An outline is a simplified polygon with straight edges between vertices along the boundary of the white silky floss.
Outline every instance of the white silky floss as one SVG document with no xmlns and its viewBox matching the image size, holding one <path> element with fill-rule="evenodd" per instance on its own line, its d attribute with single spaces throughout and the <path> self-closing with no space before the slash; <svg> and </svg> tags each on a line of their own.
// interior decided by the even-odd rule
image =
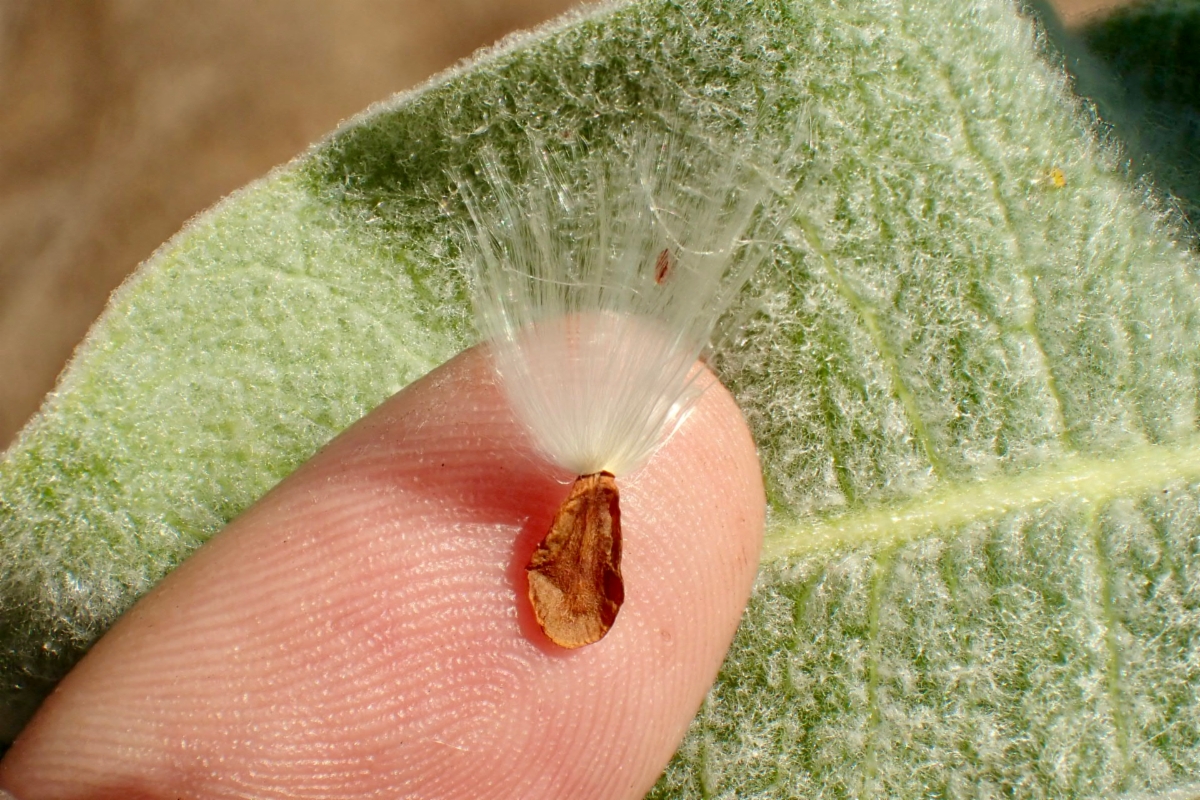
<svg viewBox="0 0 1200 800">
<path fill-rule="evenodd" d="M 626 138 L 598 153 L 571 151 L 552 155 L 535 139 L 515 172 L 505 167 L 496 153 L 485 150 L 483 169 L 473 180 L 458 180 L 470 218 L 470 276 L 478 327 L 493 348 L 496 367 L 515 410 L 546 456 L 578 476 L 606 471 L 620 477 L 640 468 L 683 420 L 702 391 L 708 373 L 695 364 L 717 332 L 719 322 L 771 247 L 755 232 L 770 226 L 765 209 L 776 198 L 769 169 L 745 148 L 721 152 L 708 141 L 674 132 Z"/>
</svg>

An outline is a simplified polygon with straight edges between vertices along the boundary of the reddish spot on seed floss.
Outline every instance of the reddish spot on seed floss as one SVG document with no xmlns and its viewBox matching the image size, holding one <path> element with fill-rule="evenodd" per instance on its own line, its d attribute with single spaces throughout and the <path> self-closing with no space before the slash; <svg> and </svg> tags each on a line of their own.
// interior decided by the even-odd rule
<svg viewBox="0 0 1200 800">
<path fill-rule="evenodd" d="M 661 285 L 668 279 L 673 267 L 673 258 L 669 249 L 663 249 L 659 254 L 655 263 L 655 280 L 656 284 Z"/>
</svg>

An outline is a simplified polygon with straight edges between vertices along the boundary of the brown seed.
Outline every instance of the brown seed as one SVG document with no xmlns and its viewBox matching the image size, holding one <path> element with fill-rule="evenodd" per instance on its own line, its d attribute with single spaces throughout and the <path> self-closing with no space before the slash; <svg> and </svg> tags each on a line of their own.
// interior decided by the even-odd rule
<svg viewBox="0 0 1200 800">
<path fill-rule="evenodd" d="M 663 249 L 657 257 L 655 265 L 655 278 L 656 284 L 662 285 L 669 276 L 672 266 L 673 259 L 669 249 Z"/>
<path fill-rule="evenodd" d="M 614 476 L 606 471 L 578 477 L 554 518 L 549 531 L 532 556 L 527 567 L 530 600 L 538 623 L 552 641 L 565 648 L 575 648 L 596 642 L 610 629 L 625 598 L 620 569 L 621 543 L 619 495 Z"/>
</svg>

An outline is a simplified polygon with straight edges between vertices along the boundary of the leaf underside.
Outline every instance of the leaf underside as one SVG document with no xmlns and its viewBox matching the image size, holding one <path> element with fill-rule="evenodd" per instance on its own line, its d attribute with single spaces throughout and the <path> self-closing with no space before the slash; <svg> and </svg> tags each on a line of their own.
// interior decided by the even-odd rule
<svg viewBox="0 0 1200 800">
<path fill-rule="evenodd" d="M 39 416 L 0 461 L 0 660 L 5 734 L 12 735 L 35 703 L 115 617 L 181 559 L 350 422 L 471 341 L 450 170 L 474 166 L 484 148 L 520 153 L 533 130 L 545 141 L 578 141 L 597 151 L 666 98 L 686 97 L 688 122 L 717 139 L 752 121 L 792 134 L 798 216 L 744 296 L 745 333 L 713 356 L 748 417 L 759 445 L 771 503 L 768 556 L 748 613 L 719 681 L 653 795 L 661 797 L 1102 797 L 1195 791 L 1200 759 L 1200 434 L 1197 430 L 1197 263 L 1095 135 L 1060 74 L 1041 60 L 1033 26 L 1005 2 L 774 2 L 646 2 L 561 25 L 357 119 L 298 161 L 227 200 L 166 245 L 117 295 Z"/>
</svg>

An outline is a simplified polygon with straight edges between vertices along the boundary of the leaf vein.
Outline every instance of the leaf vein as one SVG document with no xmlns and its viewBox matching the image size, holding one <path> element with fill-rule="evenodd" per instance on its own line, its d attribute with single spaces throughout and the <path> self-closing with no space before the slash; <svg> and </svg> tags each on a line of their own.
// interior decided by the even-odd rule
<svg viewBox="0 0 1200 800">
<path fill-rule="evenodd" d="M 915 395 L 904 380 L 898 356 L 884 334 L 876 311 L 852 286 L 836 265 L 834 257 L 825 246 L 815 225 L 810 219 L 798 214 L 794 219 L 800 227 L 806 242 L 822 262 L 837 292 L 851 307 L 858 316 L 888 372 L 895 396 L 899 400 L 912 427 L 913 433 L 924 453 L 935 475 L 944 476 L 947 472 L 944 461 L 936 450 L 929 430 L 920 414 Z"/>
<path fill-rule="evenodd" d="M 880 634 L 884 595 L 888 580 L 894 550 L 888 549 L 879 553 L 876 558 L 869 603 L 867 641 L 868 647 L 867 666 L 867 726 L 863 764 L 863 796 L 877 796 L 879 738 L 883 735 L 882 711 L 879 696 L 881 649 Z"/>
<path fill-rule="evenodd" d="M 1037 294 L 1035 276 L 1030 266 L 1027 253 L 1020 234 L 1013 220 L 1013 209 L 1001 190 L 1001 178 L 996 166 L 984 153 L 971 130 L 963 99 L 963 93 L 954 83 L 947 64 L 927 45 L 907 37 L 917 45 L 919 50 L 934 67 L 932 71 L 939 79 L 954 111 L 962 142 L 968 154 L 978 165 L 988 180 L 989 187 L 1018 266 L 1017 273 L 1025 285 L 1030 305 L 1029 313 L 1021 315 L 1017 328 L 1027 336 L 1038 357 L 1049 396 L 1053 402 L 1055 423 L 1059 438 L 1068 449 L 1077 449 L 1072 439 L 1065 411 L 1065 403 L 1058 387 L 1058 380 L 1037 324 L 1040 303 Z"/>
<path fill-rule="evenodd" d="M 1103 525 L 1100 506 L 1094 506 L 1089 521 L 1089 526 L 1099 580 L 1099 589 L 1102 611 L 1100 617 L 1105 629 L 1105 648 L 1106 652 L 1105 675 L 1106 690 L 1112 710 L 1112 720 L 1120 762 L 1120 781 L 1123 785 L 1130 773 L 1130 732 L 1128 703 L 1122 682 L 1123 662 L 1118 635 L 1120 619 L 1113 595 L 1114 568 L 1104 540 Z"/>
<path fill-rule="evenodd" d="M 1129 448 L 1106 457 L 1072 454 L 1018 474 L 1007 474 L 938 487 L 904 502 L 817 519 L 773 519 L 764 548 L 763 560 L 770 561 L 824 548 L 873 542 L 882 543 L 906 541 L 928 534 L 995 519 L 1015 511 L 1034 509 L 1069 499 L 1100 504 L 1117 497 L 1137 496 L 1177 480 L 1200 480 L 1200 436 L 1193 436 L 1176 445 L 1150 444 Z"/>
</svg>

